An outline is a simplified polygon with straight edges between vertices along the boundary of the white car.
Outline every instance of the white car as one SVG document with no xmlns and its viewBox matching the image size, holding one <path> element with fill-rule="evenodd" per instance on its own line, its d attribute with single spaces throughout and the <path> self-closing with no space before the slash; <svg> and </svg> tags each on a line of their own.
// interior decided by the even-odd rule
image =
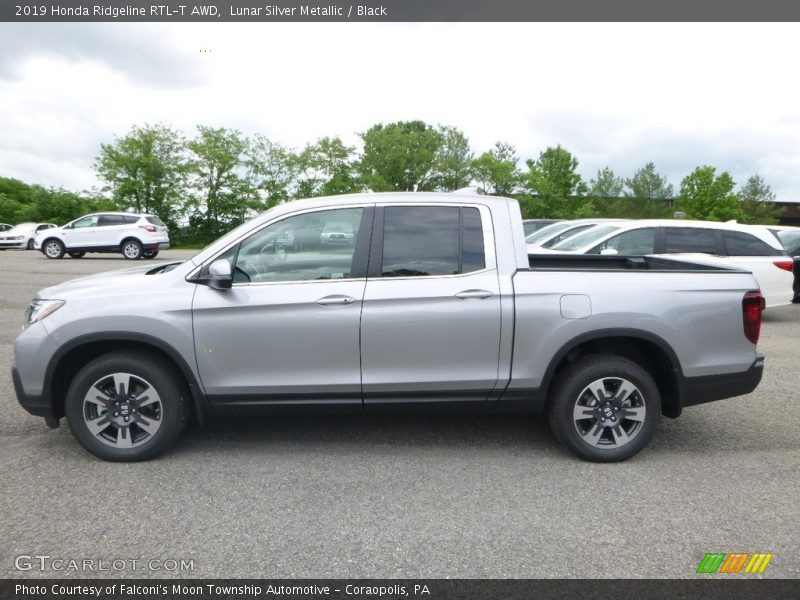
<svg viewBox="0 0 800 600">
<path fill-rule="evenodd" d="M 41 232 L 35 237 L 34 246 L 47 257 L 53 259 L 62 258 L 65 253 L 74 258 L 81 258 L 88 252 L 103 252 L 122 253 L 125 259 L 154 258 L 160 250 L 169 248 L 170 242 L 167 228 L 158 217 L 150 214 L 139 214 L 119 212 L 90 213 L 61 227 Z"/>
<path fill-rule="evenodd" d="M 0 233 L 0 249 L 25 249 L 30 250 L 34 249 L 34 240 L 37 234 L 52 228 L 56 228 L 56 225 L 48 223 L 41 223 L 25 222 L 17 225 Z"/>
<path fill-rule="evenodd" d="M 570 253 L 635 256 L 648 255 L 672 255 L 679 254 L 693 262 L 700 262 L 711 265 L 727 265 L 751 271 L 758 281 L 768 307 L 791 303 L 793 295 L 793 261 L 786 253 L 779 240 L 766 227 L 733 223 L 681 220 L 637 220 L 612 228 L 604 224 L 585 231 L 550 248 L 550 253 Z"/>
<path fill-rule="evenodd" d="M 536 231 L 526 237 L 527 248 L 529 253 L 536 252 L 542 248 L 549 248 L 559 243 L 599 224 L 612 224 L 621 226 L 621 225 L 630 221 L 626 219 L 575 219 L 577 220 L 559 221 L 543 227 Z"/>
</svg>

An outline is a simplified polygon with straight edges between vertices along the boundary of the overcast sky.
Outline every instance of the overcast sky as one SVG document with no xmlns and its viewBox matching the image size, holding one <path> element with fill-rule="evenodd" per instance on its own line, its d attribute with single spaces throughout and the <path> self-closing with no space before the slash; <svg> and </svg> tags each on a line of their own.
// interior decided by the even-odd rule
<svg viewBox="0 0 800 600">
<path fill-rule="evenodd" d="M 197 124 L 234 128 L 246 134 L 260 133 L 294 148 L 326 135 L 338 135 L 353 145 L 373 123 L 415 119 L 455 126 L 465 132 L 477 154 L 501 140 L 514 144 L 521 159 L 535 157 L 549 145 L 560 144 L 578 156 L 580 173 L 588 180 L 607 164 L 625 178 L 649 160 L 668 176 L 677 193 L 682 178 L 698 165 L 709 164 L 731 173 L 740 185 L 751 173 L 761 173 L 782 201 L 800 201 L 800 24 L 380 24 L 372 23 L 124 24 L 1 23 L 0 28 L 0 175 L 79 191 L 98 186 L 92 166 L 100 145 L 128 132 L 134 124 L 165 122 L 192 135 Z"/>
</svg>

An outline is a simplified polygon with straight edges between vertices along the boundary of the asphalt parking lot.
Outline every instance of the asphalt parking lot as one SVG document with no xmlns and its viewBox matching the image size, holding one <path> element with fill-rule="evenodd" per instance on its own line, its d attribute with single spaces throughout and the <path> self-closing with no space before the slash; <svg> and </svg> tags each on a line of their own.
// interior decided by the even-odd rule
<svg viewBox="0 0 800 600">
<path fill-rule="evenodd" d="M 624 464 L 604 465 L 580 462 L 557 444 L 543 420 L 533 418 L 472 416 L 292 417 L 218 421 L 188 432 L 169 454 L 145 464 L 111 464 L 96 460 L 74 442 L 65 425 L 53 431 L 18 407 L 10 377 L 13 341 L 22 324 L 25 307 L 38 289 L 85 274 L 133 266 L 118 255 L 89 255 L 82 259 L 48 260 L 37 252 L 0 251 L 0 571 L 6 577 L 100 576 L 461 578 L 611 577 L 692 578 L 705 552 L 770 552 L 775 554 L 763 577 L 800 577 L 800 304 L 767 311 L 760 346 L 767 358 L 764 381 L 752 395 L 687 409 L 678 420 L 662 419 L 650 447 Z M 193 561 L 193 570 L 170 571 L 128 566 L 119 571 L 16 570 L 14 557 L 40 555 L 66 559 Z M 192 252 L 166 251 L 158 259 L 184 259 Z"/>
</svg>

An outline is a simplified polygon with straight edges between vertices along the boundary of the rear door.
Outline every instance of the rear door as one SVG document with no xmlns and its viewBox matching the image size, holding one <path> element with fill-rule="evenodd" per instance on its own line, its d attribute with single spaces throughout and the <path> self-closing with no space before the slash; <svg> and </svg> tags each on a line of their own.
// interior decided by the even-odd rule
<svg viewBox="0 0 800 600">
<path fill-rule="evenodd" d="M 368 277 L 362 310 L 361 331 L 361 363 L 364 400 L 367 411 L 397 403 L 464 403 L 477 406 L 484 401 L 498 380 L 501 303 L 490 210 L 484 206 L 446 206 L 440 205 L 387 205 L 376 208 Z"/>
<path fill-rule="evenodd" d="M 126 227 L 125 222 L 125 216 L 121 215 L 101 215 L 99 221 L 96 233 L 97 246 L 109 247 L 119 245 L 123 233 Z"/>
</svg>

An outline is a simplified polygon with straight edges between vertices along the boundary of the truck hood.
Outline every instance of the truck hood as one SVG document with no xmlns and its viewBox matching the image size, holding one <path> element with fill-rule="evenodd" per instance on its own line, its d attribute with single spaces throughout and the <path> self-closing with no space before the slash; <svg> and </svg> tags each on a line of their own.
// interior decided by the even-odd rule
<svg viewBox="0 0 800 600">
<path fill-rule="evenodd" d="M 156 283 L 157 279 L 155 275 L 147 275 L 152 271 L 158 271 L 165 264 L 150 264 L 132 268 L 100 273 L 71 280 L 57 285 L 42 289 L 37 293 L 36 297 L 42 299 L 61 299 L 65 300 L 94 295 L 96 291 L 117 288 L 124 286 L 128 289 L 137 289 L 134 287 L 143 285 L 151 287 Z"/>
</svg>

